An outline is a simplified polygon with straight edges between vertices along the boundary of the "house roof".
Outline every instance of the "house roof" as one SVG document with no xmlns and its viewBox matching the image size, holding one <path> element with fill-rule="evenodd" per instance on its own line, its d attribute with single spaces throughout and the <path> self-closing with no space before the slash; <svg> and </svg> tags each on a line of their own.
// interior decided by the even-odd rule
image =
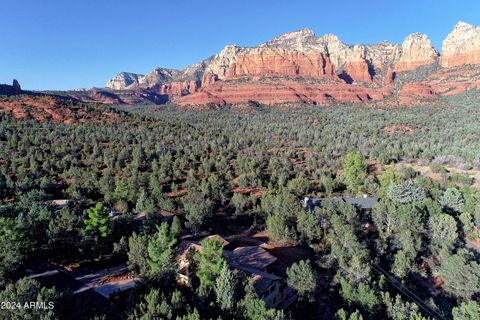
<svg viewBox="0 0 480 320">
<path fill-rule="evenodd" d="M 184 240 L 179 243 L 177 251 L 177 258 L 186 258 L 187 255 L 190 250 L 195 250 L 193 251 L 197 252 L 201 251 L 202 246 L 201 245 L 201 241 Z M 213 239 L 219 242 L 224 246 L 222 247 L 228 246 L 229 242 L 220 236 L 216 234 L 215 235 L 211 235 L 204 238 L 201 240 L 208 239 Z M 228 253 L 224 249 L 224 254 Z"/>
<path fill-rule="evenodd" d="M 244 247 L 237 248 L 227 256 L 229 259 L 231 264 L 236 267 L 257 269 L 261 270 L 267 267 L 277 261 L 277 258 L 262 248 L 258 246 L 250 246 Z"/>
<path fill-rule="evenodd" d="M 200 245 L 192 241 L 183 241 L 179 243 L 177 251 L 177 259 L 185 259 L 190 251 L 194 251 L 196 252 L 200 251 L 201 247 Z"/>
<path fill-rule="evenodd" d="M 238 270 L 242 270 L 244 272 L 254 280 L 254 286 L 255 290 L 258 295 L 262 295 L 270 286 L 274 281 L 278 281 L 283 279 L 283 278 L 276 275 L 264 272 L 263 271 L 246 267 L 237 267 Z"/>
<path fill-rule="evenodd" d="M 326 201 L 331 201 L 337 203 L 345 203 L 353 205 L 360 209 L 372 209 L 378 202 L 378 197 L 368 197 L 350 198 L 346 198 L 340 197 L 342 198 L 327 198 L 309 199 L 307 205 L 311 210 L 315 207 L 322 207 L 322 203 Z"/>
<path fill-rule="evenodd" d="M 225 247 L 229 245 L 230 243 L 218 234 L 214 234 L 206 237 L 203 239 L 211 239 L 216 240 L 216 241 L 221 243 L 223 247 Z"/>
</svg>

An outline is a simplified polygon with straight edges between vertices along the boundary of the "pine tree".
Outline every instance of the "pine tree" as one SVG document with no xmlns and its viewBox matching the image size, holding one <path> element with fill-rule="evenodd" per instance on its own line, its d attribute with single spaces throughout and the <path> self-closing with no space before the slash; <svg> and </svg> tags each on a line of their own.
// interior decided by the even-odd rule
<svg viewBox="0 0 480 320">
<path fill-rule="evenodd" d="M 201 245 L 201 251 L 196 253 L 194 257 L 198 264 L 198 268 L 196 274 L 200 282 L 199 293 L 204 296 L 208 295 L 213 287 L 215 283 L 216 278 L 221 272 L 223 266 L 226 261 L 222 255 L 223 251 L 223 247 L 221 243 L 214 239 L 207 239 L 202 240 Z"/>
<path fill-rule="evenodd" d="M 170 272 L 174 271 L 175 266 L 174 261 L 174 250 L 177 240 L 174 235 L 170 232 L 168 224 L 164 221 L 157 229 L 157 231 L 151 240 L 149 241 L 147 249 L 148 253 L 148 257 L 147 261 L 150 267 L 150 273 L 152 276 L 161 278 Z"/>
<path fill-rule="evenodd" d="M 111 220 L 108 214 L 108 210 L 105 207 L 103 203 L 97 203 L 96 206 L 87 210 L 87 217 L 84 221 L 86 233 L 93 237 L 93 238 L 97 240 L 100 238 L 106 238 L 111 230 Z"/>
</svg>

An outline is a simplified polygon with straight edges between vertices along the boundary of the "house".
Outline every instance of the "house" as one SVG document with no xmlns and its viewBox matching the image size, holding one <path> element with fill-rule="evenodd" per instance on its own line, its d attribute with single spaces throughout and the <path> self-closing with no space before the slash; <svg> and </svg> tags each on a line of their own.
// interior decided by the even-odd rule
<svg viewBox="0 0 480 320">
<path fill-rule="evenodd" d="M 223 254 L 231 268 L 236 271 L 244 273 L 253 280 L 253 285 L 256 292 L 259 297 L 264 300 L 269 307 L 284 308 L 291 304 L 297 298 L 294 290 L 287 285 L 285 277 L 277 274 L 273 273 L 273 266 L 278 259 L 260 246 L 253 246 L 239 247 L 232 250 L 226 250 L 230 243 L 219 235 L 212 235 L 205 238 L 217 239 L 224 247 Z M 199 241 L 185 241 L 180 244 L 177 259 L 179 265 L 179 269 L 177 275 L 177 282 L 182 285 L 191 286 L 192 275 L 191 264 L 194 253 L 201 251 L 201 245 Z"/>
<path fill-rule="evenodd" d="M 268 306 L 274 308 L 285 308 L 296 299 L 296 295 L 293 289 L 288 286 L 284 277 L 273 273 L 273 265 L 279 260 L 260 246 L 249 246 L 247 247 L 241 247 L 237 248 L 232 251 L 225 251 L 227 260 L 232 268 L 242 271 L 252 279 L 255 291 L 260 298 L 265 301 Z"/>
<path fill-rule="evenodd" d="M 302 202 L 303 207 L 307 209 L 308 211 L 312 211 L 316 208 L 322 208 L 324 203 L 329 201 L 337 203 L 344 203 L 353 205 L 357 208 L 361 210 L 371 210 L 378 202 L 378 197 L 370 197 L 364 194 L 364 197 L 348 198 L 349 197 L 327 198 L 322 198 L 312 199 L 306 196 Z"/>
<path fill-rule="evenodd" d="M 191 286 L 192 275 L 191 266 L 193 256 L 196 252 L 200 252 L 201 248 L 200 241 L 185 240 L 185 241 L 180 242 L 177 252 L 176 260 L 177 260 L 179 267 L 177 274 L 177 282 L 181 285 L 187 286 Z M 221 243 L 225 247 L 230 244 L 225 239 L 218 235 L 211 235 L 204 238 L 205 239 L 214 239 Z"/>
<path fill-rule="evenodd" d="M 240 270 L 250 277 L 253 281 L 253 285 L 256 293 L 270 308 L 285 308 L 295 301 L 297 297 L 295 291 L 288 286 L 285 278 L 271 273 L 263 272 L 259 270 L 243 266 L 235 268 Z"/>
</svg>

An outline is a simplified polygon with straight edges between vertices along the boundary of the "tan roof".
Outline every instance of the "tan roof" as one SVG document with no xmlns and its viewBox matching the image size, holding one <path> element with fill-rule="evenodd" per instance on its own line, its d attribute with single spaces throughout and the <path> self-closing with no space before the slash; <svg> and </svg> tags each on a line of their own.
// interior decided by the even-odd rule
<svg viewBox="0 0 480 320">
<path fill-rule="evenodd" d="M 70 199 L 55 199 L 50 201 L 51 205 L 58 206 L 66 206 L 68 204 L 69 200 Z"/>
<path fill-rule="evenodd" d="M 217 241 L 221 243 L 223 247 L 225 247 L 229 245 L 230 243 L 218 234 L 214 234 L 206 237 L 203 239 L 212 239 Z"/>
</svg>

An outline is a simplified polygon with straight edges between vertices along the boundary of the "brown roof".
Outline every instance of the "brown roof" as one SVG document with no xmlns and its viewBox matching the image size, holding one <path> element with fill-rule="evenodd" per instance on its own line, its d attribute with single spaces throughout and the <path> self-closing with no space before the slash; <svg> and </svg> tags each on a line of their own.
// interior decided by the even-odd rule
<svg viewBox="0 0 480 320">
<path fill-rule="evenodd" d="M 187 258 L 188 253 L 192 250 L 194 250 L 196 252 L 200 251 L 201 247 L 200 245 L 194 242 L 190 241 L 183 241 L 178 245 L 177 254 L 177 259 L 183 259 Z"/>
<path fill-rule="evenodd" d="M 249 246 L 245 247 L 236 248 L 229 256 L 230 263 L 235 266 L 252 268 L 261 270 L 264 269 L 275 262 L 278 259 L 272 255 L 262 248 L 258 246 Z"/>
</svg>

